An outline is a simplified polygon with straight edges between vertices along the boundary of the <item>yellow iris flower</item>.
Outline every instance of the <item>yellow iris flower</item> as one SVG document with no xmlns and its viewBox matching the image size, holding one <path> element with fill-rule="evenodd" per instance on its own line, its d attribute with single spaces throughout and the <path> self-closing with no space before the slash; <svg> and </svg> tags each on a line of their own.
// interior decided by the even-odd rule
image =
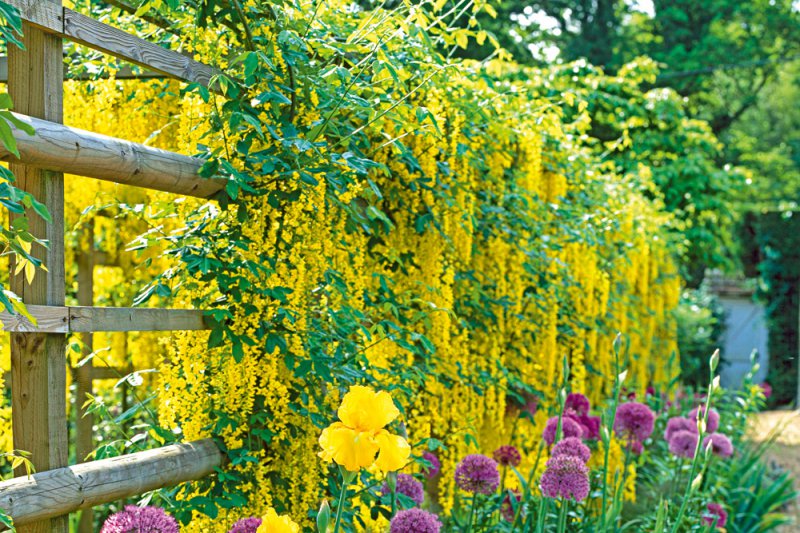
<svg viewBox="0 0 800 533">
<path fill-rule="evenodd" d="M 322 450 L 319 455 L 326 461 L 334 461 L 349 471 L 354 472 L 374 465 L 384 472 L 399 470 L 405 466 L 410 456 L 410 446 L 403 437 L 388 432 L 384 427 L 400 415 L 399 410 L 395 406 L 390 395 L 386 391 L 376 392 L 366 386 L 352 386 L 344 397 L 338 411 L 340 422 L 335 422 L 323 431 L 319 439 Z"/>
<path fill-rule="evenodd" d="M 262 522 L 258 528 L 256 533 L 300 533 L 301 530 L 299 525 L 293 521 L 291 519 L 288 515 L 278 515 L 274 509 L 270 508 L 262 518 Z"/>
</svg>

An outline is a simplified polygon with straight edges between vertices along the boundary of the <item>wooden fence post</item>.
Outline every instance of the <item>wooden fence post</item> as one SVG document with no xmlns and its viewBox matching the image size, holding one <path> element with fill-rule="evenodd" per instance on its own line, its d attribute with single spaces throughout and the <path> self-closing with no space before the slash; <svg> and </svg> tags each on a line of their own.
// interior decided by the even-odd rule
<svg viewBox="0 0 800 533">
<path fill-rule="evenodd" d="M 93 437 L 93 427 L 94 417 L 84 409 L 83 405 L 87 399 L 87 394 L 93 394 L 92 378 L 94 361 L 90 360 L 76 369 L 75 407 L 76 423 L 75 439 L 76 445 L 76 459 L 78 463 L 84 462 L 89 454 L 94 450 Z M 83 229 L 80 240 L 80 248 L 77 255 L 78 303 L 82 306 L 92 306 L 94 302 L 93 280 L 94 274 L 94 220 L 89 220 Z M 81 512 L 78 528 L 78 533 L 93 533 L 93 511 L 90 507 Z M 91 332 L 81 333 L 81 339 L 84 346 L 82 356 L 87 357 L 93 350 L 93 336 Z"/>
<path fill-rule="evenodd" d="M 68 447 L 66 408 L 66 335 L 53 333 L 15 333 L 11 335 L 12 411 L 13 442 L 15 448 L 28 451 L 37 470 L 44 471 L 68 465 Z M 25 281 L 24 274 L 11 275 L 10 288 L 28 304 L 64 306 L 65 300 L 64 233 L 64 190 L 63 175 L 13 163 L 11 167 L 19 187 L 46 204 L 53 221 L 48 223 L 29 209 L 30 233 L 49 242 L 47 249 L 35 243 L 31 253 L 44 261 L 48 271 L 38 270 L 31 284 Z M 9 46 L 9 91 L 17 111 L 57 123 L 63 122 L 63 48 L 61 38 L 24 24 L 25 51 Z M 18 528 L 19 533 L 67 533 L 68 517 L 64 516 L 32 523 Z M 60 8 L 62 0 L 41 0 L 36 4 L 54 4 Z"/>
</svg>

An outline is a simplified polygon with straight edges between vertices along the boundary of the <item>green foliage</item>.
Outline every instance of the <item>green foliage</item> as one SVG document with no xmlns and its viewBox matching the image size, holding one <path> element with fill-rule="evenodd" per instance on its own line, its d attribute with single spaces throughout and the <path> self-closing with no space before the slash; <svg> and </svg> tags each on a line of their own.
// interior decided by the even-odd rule
<svg viewBox="0 0 800 533">
<path fill-rule="evenodd" d="M 709 372 L 708 363 L 708 354 L 713 352 L 720 344 L 724 326 L 724 311 L 717 297 L 703 285 L 697 289 L 687 289 L 682 292 L 680 302 L 675 312 L 678 331 L 677 335 L 681 367 L 681 381 L 696 390 L 700 389 L 706 381 Z"/>
</svg>

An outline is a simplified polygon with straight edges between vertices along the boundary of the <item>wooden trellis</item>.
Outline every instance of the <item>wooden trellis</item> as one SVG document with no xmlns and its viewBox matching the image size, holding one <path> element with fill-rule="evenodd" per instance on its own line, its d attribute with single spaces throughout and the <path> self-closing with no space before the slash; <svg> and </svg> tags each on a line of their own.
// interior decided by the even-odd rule
<svg viewBox="0 0 800 533">
<path fill-rule="evenodd" d="M 194 330 L 206 329 L 202 311 L 192 310 L 92 307 L 90 296 L 78 307 L 65 307 L 64 198 L 64 173 L 210 199 L 224 188 L 224 180 L 197 176 L 202 160 L 62 125 L 63 39 L 69 39 L 161 75 L 208 86 L 215 69 L 63 7 L 61 0 L 4 0 L 22 13 L 25 51 L 9 46 L 8 85 L 19 118 L 36 128 L 34 137 L 14 129 L 21 158 L 0 150 L 0 159 L 9 162 L 20 187 L 47 205 L 53 221 L 49 223 L 30 213 L 30 233 L 49 242 L 49 248 L 34 245 L 32 253 L 44 261 L 48 271 L 39 272 L 29 285 L 22 275 L 11 275 L 11 288 L 21 297 L 37 323 L 3 313 L 0 319 L 11 333 L 11 381 L 14 448 L 29 451 L 38 473 L 29 478 L 19 471 L 16 478 L 0 483 L 0 507 L 12 517 L 20 532 L 66 532 L 68 513 L 209 475 L 222 463 L 222 454 L 211 440 L 170 446 L 120 457 L 67 466 L 68 439 L 66 413 L 66 335 L 72 332 Z"/>
</svg>

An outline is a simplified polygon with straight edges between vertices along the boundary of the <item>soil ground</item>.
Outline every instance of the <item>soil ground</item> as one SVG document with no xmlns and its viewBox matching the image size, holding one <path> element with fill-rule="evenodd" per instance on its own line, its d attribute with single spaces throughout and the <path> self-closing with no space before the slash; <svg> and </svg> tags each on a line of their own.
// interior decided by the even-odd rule
<svg viewBox="0 0 800 533">
<path fill-rule="evenodd" d="M 751 430 L 751 437 L 757 441 L 766 439 L 773 429 L 777 427 L 783 428 L 774 445 L 767 454 L 769 460 L 783 468 L 792 472 L 795 479 L 796 488 L 800 489 L 800 411 L 768 411 L 759 414 L 753 423 Z M 800 501 L 796 501 L 790 512 L 795 515 L 795 524 L 787 526 L 780 530 L 783 533 L 796 532 L 800 531 Z"/>
</svg>

